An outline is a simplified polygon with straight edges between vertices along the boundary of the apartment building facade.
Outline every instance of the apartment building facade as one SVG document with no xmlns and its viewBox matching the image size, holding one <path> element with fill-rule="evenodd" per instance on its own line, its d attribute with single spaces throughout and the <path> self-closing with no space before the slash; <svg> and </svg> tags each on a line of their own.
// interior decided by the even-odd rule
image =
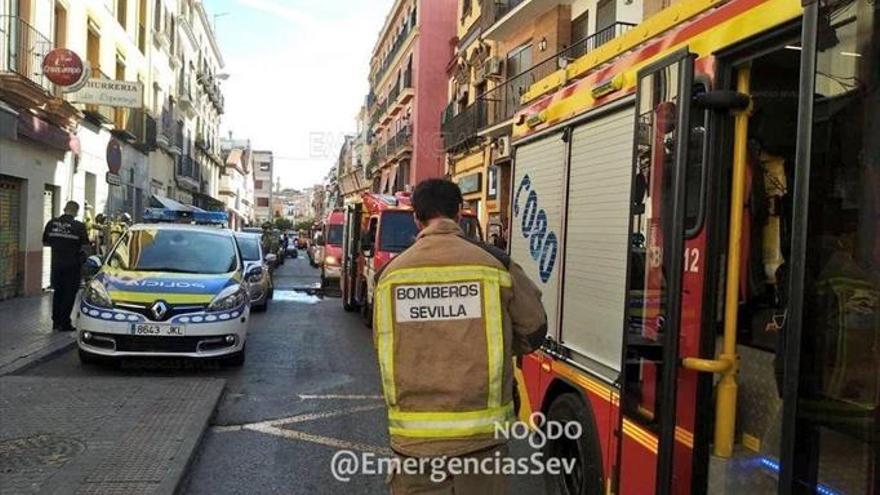
<svg viewBox="0 0 880 495">
<path fill-rule="evenodd" d="M 253 166 L 252 170 L 253 178 L 254 202 L 254 216 L 257 223 L 260 224 L 267 221 L 271 221 L 273 217 L 272 211 L 272 207 L 274 180 L 274 161 L 272 151 L 261 151 L 255 150 L 253 153 Z"/>
<path fill-rule="evenodd" d="M 440 140 L 438 116 L 444 107 L 446 99 L 446 87 L 443 80 L 436 75 L 442 73 L 451 54 L 450 40 L 455 36 L 456 0 L 397 0 L 387 16 L 372 54 L 370 64 L 370 91 L 367 98 L 371 147 L 368 169 L 373 191 L 383 193 L 409 190 L 416 183 L 426 178 L 441 176 L 444 172 L 444 156 Z"/>
<path fill-rule="evenodd" d="M 74 200 L 85 206 L 80 212 L 87 217 L 127 213 L 139 220 L 152 195 L 168 196 L 185 203 L 194 203 L 195 193 L 217 196 L 219 183 L 219 145 L 208 139 L 214 158 L 206 186 L 199 179 L 181 187 L 186 177 L 202 178 L 185 158 L 197 156 L 193 150 L 201 126 L 206 136 L 216 136 L 222 109 L 222 98 L 217 77 L 199 78 L 202 73 L 217 76 L 222 68 L 222 60 L 201 2 L 194 0 L 0 0 L 0 205 L 0 247 L 4 254 L 0 272 L 0 299 L 36 294 L 49 285 L 50 252 L 41 245 L 42 225 L 59 212 L 65 201 Z M 66 48 L 78 54 L 92 79 L 116 80 L 138 90 L 126 107 L 86 103 L 81 92 L 64 92 L 41 73 L 42 58 L 54 48 Z M 180 92 L 187 94 L 184 74 L 203 89 L 188 95 L 214 105 L 188 115 Z M 183 47 L 189 24 L 195 25 L 194 42 Z M 204 60 L 201 70 L 185 71 L 189 60 Z M 109 160 L 119 165 L 111 170 Z"/>
<path fill-rule="evenodd" d="M 641 0 L 458 0 L 457 37 L 454 54 L 447 67 L 448 84 L 447 89 L 448 101 L 442 116 L 443 146 L 447 154 L 447 174 L 462 188 L 467 206 L 478 213 L 488 240 L 504 246 L 507 241 L 505 227 L 509 219 L 505 217 L 510 207 L 510 134 L 513 116 L 526 103 L 524 95 L 531 85 L 578 57 L 622 34 L 639 22 L 642 16 Z"/>
<path fill-rule="evenodd" d="M 230 228 L 238 230 L 253 223 L 254 219 L 253 159 L 253 151 L 250 140 L 230 138 L 220 139 L 221 153 L 224 163 L 220 176 L 218 196 L 224 200 L 226 209 L 229 213 Z"/>
</svg>

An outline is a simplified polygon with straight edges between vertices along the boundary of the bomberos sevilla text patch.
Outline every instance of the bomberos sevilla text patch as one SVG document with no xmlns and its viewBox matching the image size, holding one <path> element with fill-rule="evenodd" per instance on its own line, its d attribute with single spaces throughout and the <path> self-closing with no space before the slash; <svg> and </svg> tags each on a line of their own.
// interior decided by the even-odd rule
<svg viewBox="0 0 880 495">
<path fill-rule="evenodd" d="M 482 291 L 481 283 L 477 281 L 436 284 L 400 285 L 393 287 L 393 296 L 395 300 L 396 322 L 410 322 L 469 319 L 482 317 L 481 295 Z"/>
</svg>

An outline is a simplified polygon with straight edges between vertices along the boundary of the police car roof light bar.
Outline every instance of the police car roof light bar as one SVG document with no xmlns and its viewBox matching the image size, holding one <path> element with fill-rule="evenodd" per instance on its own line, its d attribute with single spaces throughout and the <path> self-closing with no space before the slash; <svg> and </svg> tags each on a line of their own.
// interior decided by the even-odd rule
<svg viewBox="0 0 880 495">
<path fill-rule="evenodd" d="M 203 224 L 214 225 L 228 225 L 228 214 L 225 212 L 207 211 L 199 209 L 187 210 L 160 208 L 146 208 L 143 217 L 145 222 L 162 222 Z"/>
</svg>

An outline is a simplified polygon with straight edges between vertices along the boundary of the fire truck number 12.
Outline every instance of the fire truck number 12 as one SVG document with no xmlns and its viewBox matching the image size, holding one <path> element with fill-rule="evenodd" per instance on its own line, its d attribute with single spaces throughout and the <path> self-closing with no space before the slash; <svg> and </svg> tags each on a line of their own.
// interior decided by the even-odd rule
<svg viewBox="0 0 880 495">
<path fill-rule="evenodd" d="M 699 265 L 701 254 L 699 248 L 686 248 L 685 251 L 685 272 L 695 273 L 699 273 Z"/>
</svg>

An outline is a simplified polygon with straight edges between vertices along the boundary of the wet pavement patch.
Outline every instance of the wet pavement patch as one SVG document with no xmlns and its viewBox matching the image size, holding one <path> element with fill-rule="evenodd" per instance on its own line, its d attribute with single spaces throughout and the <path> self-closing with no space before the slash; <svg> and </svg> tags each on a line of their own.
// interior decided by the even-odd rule
<svg viewBox="0 0 880 495">
<path fill-rule="evenodd" d="M 277 289 L 274 290 L 272 301 L 275 302 L 293 302 L 307 304 L 317 304 L 324 298 L 323 291 L 319 288 Z"/>
</svg>

